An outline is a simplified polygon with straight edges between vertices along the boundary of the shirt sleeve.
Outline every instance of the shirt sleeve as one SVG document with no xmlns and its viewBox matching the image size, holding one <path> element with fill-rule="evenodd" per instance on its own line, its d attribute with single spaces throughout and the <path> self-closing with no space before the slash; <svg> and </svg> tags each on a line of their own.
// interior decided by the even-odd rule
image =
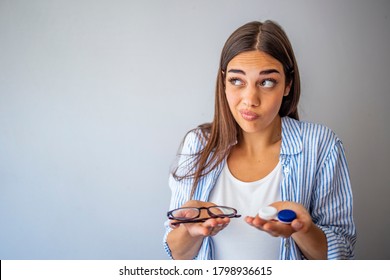
<svg viewBox="0 0 390 280">
<path fill-rule="evenodd" d="M 187 181 L 189 180 L 184 180 L 178 181 L 174 179 L 172 175 L 170 175 L 169 178 L 169 184 L 171 191 L 171 198 L 169 210 L 170 208 L 170 210 L 178 208 L 182 205 L 189 200 L 190 193 L 191 191 L 191 186 L 187 183 L 182 181 Z M 172 229 L 169 225 L 169 220 L 166 220 L 164 224 L 165 228 L 165 232 L 164 236 L 163 241 L 164 248 L 170 258 L 173 259 L 171 251 L 166 241 L 169 233 Z"/>
<path fill-rule="evenodd" d="M 328 252 L 328 259 L 352 259 L 354 256 L 354 249 L 356 241 L 356 232 L 353 217 L 353 200 L 349 172 L 344 149 L 341 141 L 336 139 L 332 148 L 331 147 L 323 164 L 320 168 L 316 180 L 316 186 L 312 202 L 313 207 L 311 212 L 313 219 L 317 226 L 323 230 L 327 238 Z"/>
<path fill-rule="evenodd" d="M 183 145 L 176 164 L 177 166 L 177 174 L 181 176 L 186 174 L 190 171 L 192 171 L 194 157 L 192 156 L 197 153 L 201 147 L 201 141 L 199 141 L 199 136 L 194 132 L 190 132 L 186 137 L 184 141 Z M 171 173 L 169 179 L 169 185 L 171 192 L 171 197 L 169 209 L 172 210 L 180 207 L 189 200 L 193 183 L 193 178 L 187 178 L 179 180 L 175 178 Z M 163 239 L 163 245 L 165 250 L 170 258 L 173 259 L 171 251 L 166 241 L 169 233 L 172 230 L 169 225 L 169 220 L 164 222 L 165 229 L 165 233 Z M 194 259 L 202 258 L 198 255 Z M 207 238 L 205 238 L 204 243 L 207 243 Z"/>
</svg>

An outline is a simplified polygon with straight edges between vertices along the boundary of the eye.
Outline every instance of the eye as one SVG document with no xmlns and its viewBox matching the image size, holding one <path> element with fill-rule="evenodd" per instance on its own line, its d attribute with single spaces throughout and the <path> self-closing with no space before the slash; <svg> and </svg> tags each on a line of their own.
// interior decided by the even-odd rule
<svg viewBox="0 0 390 280">
<path fill-rule="evenodd" d="M 228 81 L 229 83 L 235 86 L 240 86 L 244 85 L 244 83 L 241 79 L 237 78 L 229 78 Z"/>
<path fill-rule="evenodd" d="M 275 81 L 277 80 L 271 79 L 266 79 L 264 80 L 259 84 L 263 87 L 267 88 L 271 88 L 275 86 L 277 82 Z"/>
</svg>

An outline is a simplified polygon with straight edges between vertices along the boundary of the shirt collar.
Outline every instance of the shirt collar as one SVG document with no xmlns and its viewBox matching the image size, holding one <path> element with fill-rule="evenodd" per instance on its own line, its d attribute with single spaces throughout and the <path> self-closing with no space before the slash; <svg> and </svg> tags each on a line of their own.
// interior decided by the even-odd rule
<svg viewBox="0 0 390 280">
<path fill-rule="evenodd" d="M 296 120 L 288 117 L 282 117 L 282 137 L 281 150 L 281 154 L 287 155 L 291 155 L 300 153 L 302 150 L 301 127 L 300 129 L 299 121 Z"/>
</svg>

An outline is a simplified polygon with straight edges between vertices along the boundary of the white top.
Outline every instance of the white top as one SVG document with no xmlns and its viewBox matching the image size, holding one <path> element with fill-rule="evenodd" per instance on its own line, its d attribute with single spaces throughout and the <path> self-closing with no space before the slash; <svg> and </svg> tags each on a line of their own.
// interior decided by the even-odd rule
<svg viewBox="0 0 390 280">
<path fill-rule="evenodd" d="M 236 260 L 243 259 L 264 259 L 271 260 L 279 258 L 280 239 L 272 236 L 249 225 L 243 220 L 247 216 L 254 216 L 258 213 L 259 209 L 280 200 L 280 184 L 282 177 L 282 170 L 280 161 L 275 168 L 266 177 L 254 182 L 243 182 L 234 177 L 231 173 L 226 163 L 210 196 L 210 201 L 219 205 L 234 207 L 242 217 L 238 218 L 232 218 L 230 224 L 223 230 L 213 237 L 216 259 L 232 259 Z"/>
</svg>

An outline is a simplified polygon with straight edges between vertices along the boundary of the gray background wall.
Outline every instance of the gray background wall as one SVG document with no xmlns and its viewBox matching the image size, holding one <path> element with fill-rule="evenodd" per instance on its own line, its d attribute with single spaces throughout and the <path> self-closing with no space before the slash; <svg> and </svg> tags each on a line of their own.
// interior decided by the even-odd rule
<svg viewBox="0 0 390 280">
<path fill-rule="evenodd" d="M 284 27 L 295 49 L 302 76 L 302 97 L 300 109 L 302 119 L 322 123 L 332 128 L 343 140 L 349 162 L 355 202 L 355 218 L 358 231 L 356 259 L 390 259 L 390 245 L 388 237 L 390 226 L 388 197 L 390 193 L 388 174 L 389 150 L 389 81 L 390 1 L 319 1 L 179 0 L 149 1 L 101 0 L 32 0 L 0 0 L 0 259 L 167 259 L 162 247 L 163 224 L 170 197 L 167 181 L 169 168 L 184 133 L 200 123 L 212 120 L 214 85 L 220 51 L 228 35 L 240 25 L 253 20 L 274 19 Z"/>
</svg>

